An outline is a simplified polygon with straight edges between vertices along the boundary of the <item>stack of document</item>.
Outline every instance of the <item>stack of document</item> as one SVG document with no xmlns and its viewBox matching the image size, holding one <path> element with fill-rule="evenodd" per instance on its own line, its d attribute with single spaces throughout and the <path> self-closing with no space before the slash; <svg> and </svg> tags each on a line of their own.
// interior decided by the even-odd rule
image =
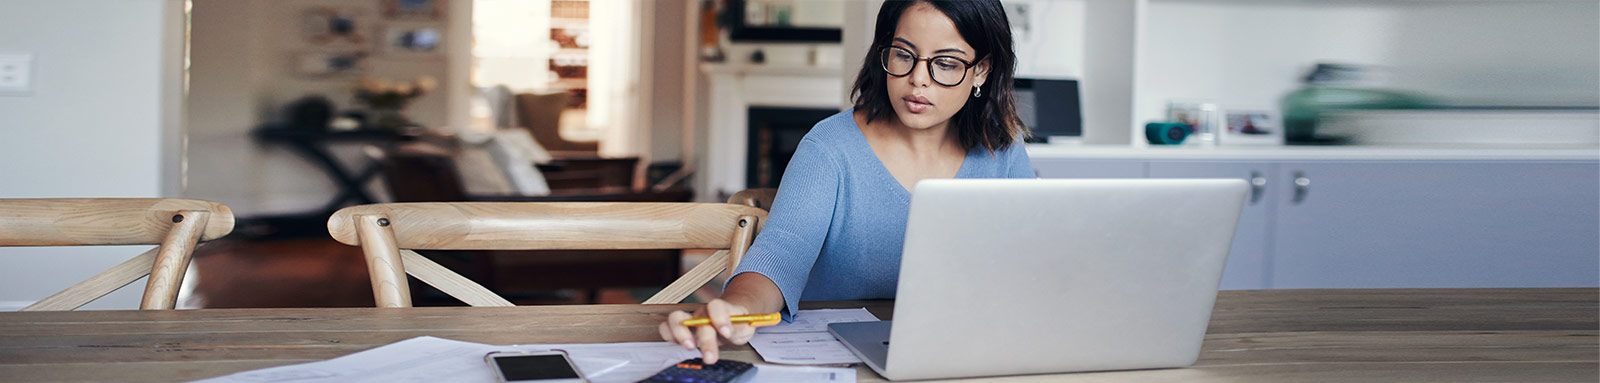
<svg viewBox="0 0 1600 383">
<path fill-rule="evenodd" d="M 849 309 L 802 310 L 794 316 L 794 322 L 759 328 L 749 343 L 767 363 L 799 365 L 842 365 L 862 362 L 857 356 L 828 332 L 828 324 L 846 322 L 878 321 L 879 319 L 863 308 Z"/>
<path fill-rule="evenodd" d="M 329 360 L 248 371 L 200 381 L 222 383 L 250 383 L 385 382 L 496 382 L 495 374 L 484 360 L 486 354 L 497 351 L 528 351 L 565 350 L 586 377 L 594 383 L 628 383 L 643 379 L 683 360 L 701 356 L 698 351 L 686 350 L 675 344 L 664 342 L 529 345 L 497 346 L 424 336 L 410 339 Z M 828 382 L 855 383 L 856 373 L 854 369 L 759 365 L 750 382 Z"/>
</svg>

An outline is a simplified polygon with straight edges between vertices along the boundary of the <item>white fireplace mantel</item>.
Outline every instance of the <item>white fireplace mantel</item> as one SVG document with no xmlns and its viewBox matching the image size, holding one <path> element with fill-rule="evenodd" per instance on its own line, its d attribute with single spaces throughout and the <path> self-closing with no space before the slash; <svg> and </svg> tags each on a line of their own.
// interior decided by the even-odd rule
<svg viewBox="0 0 1600 383">
<path fill-rule="evenodd" d="M 833 109 L 843 109 L 843 83 L 841 71 L 837 68 L 813 67 L 788 67 L 740 64 L 702 64 L 699 69 L 708 76 L 710 84 L 710 122 L 704 159 L 697 174 L 695 184 L 696 200 L 719 202 L 728 195 L 746 188 L 746 173 L 748 134 L 748 108 L 753 107 L 783 107 Z"/>
</svg>

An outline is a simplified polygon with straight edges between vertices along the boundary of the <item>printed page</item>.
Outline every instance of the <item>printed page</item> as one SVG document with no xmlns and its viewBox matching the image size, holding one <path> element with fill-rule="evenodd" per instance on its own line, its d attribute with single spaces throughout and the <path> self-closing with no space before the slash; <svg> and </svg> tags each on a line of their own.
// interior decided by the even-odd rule
<svg viewBox="0 0 1600 383">
<path fill-rule="evenodd" d="M 430 382 L 449 381 L 472 382 L 493 382 L 497 379 L 482 358 L 489 352 L 507 349 L 502 347 L 425 336 L 410 339 L 329 360 L 255 370 L 199 381 L 222 383 L 265 383 L 288 382 L 300 383 L 369 382 Z"/>
<path fill-rule="evenodd" d="M 757 333 L 749 343 L 766 362 L 771 363 L 797 365 L 835 365 L 859 363 L 863 362 L 857 356 L 828 332 L 827 325 L 831 323 L 877 321 L 876 317 L 863 308 L 855 309 L 837 309 L 803 310 L 796 314 L 793 322 L 758 328 Z"/>
<path fill-rule="evenodd" d="M 798 365 L 842 365 L 862 362 L 853 352 L 827 332 L 809 332 L 803 333 L 758 334 L 751 339 L 750 344 L 767 363 Z"/>
<path fill-rule="evenodd" d="M 857 308 L 853 309 L 832 309 L 802 310 L 794 316 L 794 320 L 790 323 L 781 323 L 777 325 L 757 328 L 757 334 L 764 334 L 814 332 L 828 332 L 827 325 L 831 323 L 876 321 L 880 320 L 864 308 Z"/>
</svg>

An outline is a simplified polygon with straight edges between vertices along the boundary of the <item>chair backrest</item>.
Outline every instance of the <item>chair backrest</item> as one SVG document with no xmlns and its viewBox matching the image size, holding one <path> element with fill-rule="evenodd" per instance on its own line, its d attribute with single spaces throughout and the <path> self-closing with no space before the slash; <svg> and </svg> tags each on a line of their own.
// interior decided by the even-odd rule
<svg viewBox="0 0 1600 383">
<path fill-rule="evenodd" d="M 160 245 L 127 261 L 22 309 L 26 311 L 51 311 L 76 309 L 146 275 L 150 276 L 140 305 L 141 309 L 175 309 L 178 291 L 192 253 L 201 241 L 213 240 L 232 232 L 235 218 L 228 207 L 214 202 L 182 199 L 0 199 L 0 247 L 36 246 Z"/>
<path fill-rule="evenodd" d="M 566 109 L 570 95 L 565 92 L 557 92 L 542 94 L 519 94 L 515 96 L 518 124 L 529 131 L 537 143 L 549 151 L 594 152 L 598 150 L 598 142 L 588 142 L 570 141 L 563 139 L 559 132 L 561 112 Z"/>
<path fill-rule="evenodd" d="M 714 249 L 720 251 L 650 298 L 645 304 L 677 303 L 717 275 L 733 269 L 746 252 L 766 216 L 766 211 L 748 206 L 719 203 L 574 202 L 463 202 L 455 203 L 402 203 L 363 205 L 340 209 L 328 220 L 329 233 L 339 242 L 361 247 L 366 257 L 378 307 L 410 307 L 410 292 L 404 276 L 411 275 L 472 306 L 511 306 L 511 302 L 412 251 L 417 250 L 605 250 Z"/>
<path fill-rule="evenodd" d="M 754 207 L 769 211 L 777 193 L 777 189 L 773 188 L 755 188 L 742 190 L 734 194 L 728 199 L 728 203 L 745 205 Z"/>
</svg>

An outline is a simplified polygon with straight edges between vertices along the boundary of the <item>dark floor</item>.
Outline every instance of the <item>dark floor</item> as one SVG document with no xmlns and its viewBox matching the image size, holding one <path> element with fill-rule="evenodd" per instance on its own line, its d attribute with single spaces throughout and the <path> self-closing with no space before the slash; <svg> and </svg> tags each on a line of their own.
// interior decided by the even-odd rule
<svg viewBox="0 0 1600 383">
<path fill-rule="evenodd" d="M 195 252 L 194 290 L 186 306 L 200 308 L 352 307 L 369 307 L 374 305 L 363 255 L 357 247 L 344 245 L 327 238 L 310 237 L 281 239 L 245 239 L 230 237 L 211 242 Z M 658 288 L 619 288 L 535 290 L 503 295 L 519 305 L 542 304 L 638 303 Z M 461 304 L 437 293 L 431 294 L 413 282 L 413 301 L 417 306 L 434 305 L 457 305 Z"/>
</svg>

